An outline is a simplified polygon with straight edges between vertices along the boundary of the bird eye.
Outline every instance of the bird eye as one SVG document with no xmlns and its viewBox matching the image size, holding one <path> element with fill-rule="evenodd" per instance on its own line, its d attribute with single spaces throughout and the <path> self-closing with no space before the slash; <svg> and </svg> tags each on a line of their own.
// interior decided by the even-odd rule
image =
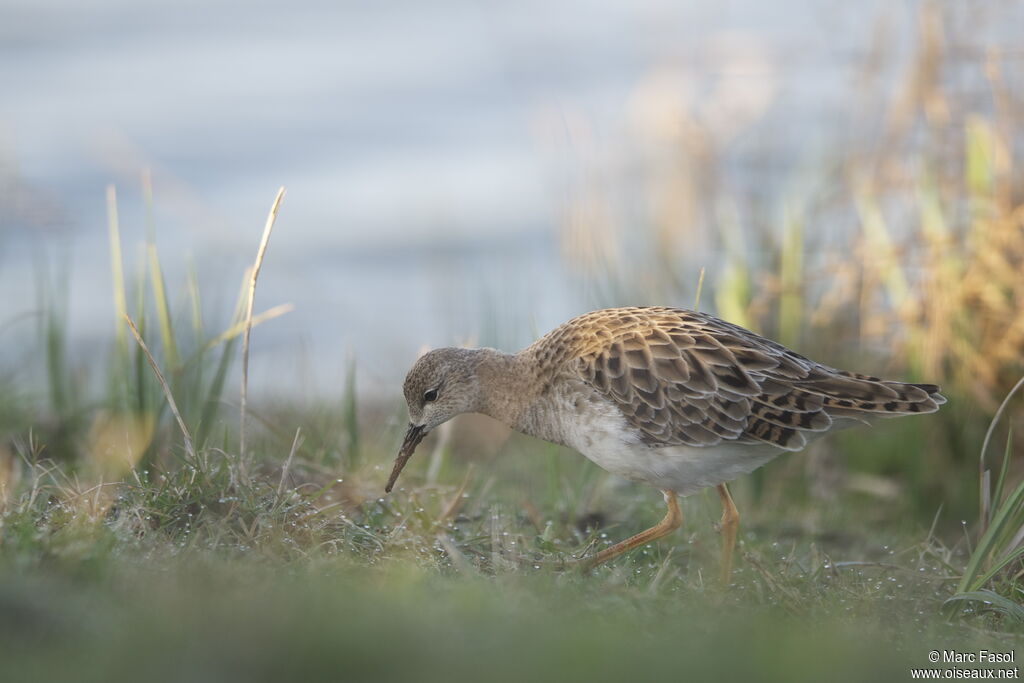
<svg viewBox="0 0 1024 683">
<path fill-rule="evenodd" d="M 438 395 L 437 389 L 432 389 L 425 392 L 423 397 L 425 402 L 431 402 L 437 399 Z"/>
</svg>

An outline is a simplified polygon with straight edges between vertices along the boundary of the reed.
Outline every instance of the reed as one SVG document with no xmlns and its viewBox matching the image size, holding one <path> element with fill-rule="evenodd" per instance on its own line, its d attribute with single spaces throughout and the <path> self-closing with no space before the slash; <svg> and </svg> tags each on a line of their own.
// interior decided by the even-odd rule
<svg viewBox="0 0 1024 683">
<path fill-rule="evenodd" d="M 249 282 L 247 292 L 242 343 L 240 405 L 239 453 L 244 462 L 246 455 L 247 405 L 248 395 L 248 369 L 250 336 L 253 325 L 254 315 L 255 291 L 258 277 L 277 215 L 278 210 L 285 193 L 285 187 L 280 187 L 270 209 L 259 245 L 254 263 L 249 272 Z"/>
</svg>

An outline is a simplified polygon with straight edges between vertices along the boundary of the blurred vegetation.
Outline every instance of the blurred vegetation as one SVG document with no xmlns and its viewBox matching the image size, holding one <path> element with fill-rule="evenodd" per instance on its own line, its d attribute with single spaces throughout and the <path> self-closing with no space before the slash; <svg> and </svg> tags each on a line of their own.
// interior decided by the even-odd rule
<svg viewBox="0 0 1024 683">
<path fill-rule="evenodd" d="M 766 680 L 875 680 L 903 676 L 933 649 L 1007 649 L 1019 643 L 1024 509 L 1019 440 L 1006 435 L 1023 413 L 1009 400 L 990 446 L 1004 445 L 1002 465 L 979 458 L 989 421 L 1024 370 L 1024 194 L 1014 171 L 1021 151 L 1020 103 L 1003 80 L 1004 57 L 982 53 L 973 64 L 988 89 L 983 102 L 950 90 L 943 73 L 962 62 L 944 36 L 947 5 L 925 5 L 913 68 L 884 111 L 877 143 L 840 148 L 809 184 L 796 183 L 774 206 L 747 205 L 713 174 L 716 139 L 696 121 L 646 132 L 675 159 L 641 174 L 652 200 L 644 217 L 620 215 L 598 189 L 582 184 L 565 223 L 564 255 L 597 305 L 693 302 L 699 264 L 708 266 L 703 298 L 721 315 L 837 366 L 942 384 L 950 402 L 939 414 L 836 434 L 806 454 L 785 456 L 737 485 L 742 556 L 732 588 L 724 593 L 705 580 L 717 557 L 716 500 L 701 494 L 684 500 L 685 527 L 679 534 L 583 576 L 563 569 L 566 561 L 653 524 L 661 514 L 657 495 L 617 481 L 582 459 L 475 418 L 462 418 L 427 441 L 391 497 L 382 498 L 382 485 L 405 423 L 400 397 L 374 405 L 359 400 L 355 364 L 335 403 L 255 406 L 243 458 L 233 392 L 226 386 L 243 334 L 250 273 L 244 273 L 235 311 L 213 327 L 192 276 L 178 302 L 165 282 L 151 227 L 143 260 L 124 270 L 115 192 L 108 196 L 114 331 L 99 390 L 73 358 L 60 299 L 68 284 L 40 269 L 38 352 L 45 358 L 46 388 L 20 386 L 15 373 L 0 373 L 0 666 L 10 679 L 246 680 L 326 677 L 444 679 L 573 676 L 620 680 L 634 672 Z M 167 381 L 163 387 L 123 321 L 131 317 Z M 257 324 L 288 312 L 280 305 L 254 317 Z M 181 415 L 182 429 L 169 407 L 168 391 Z M 717 252 L 719 264 L 691 262 Z"/>
</svg>

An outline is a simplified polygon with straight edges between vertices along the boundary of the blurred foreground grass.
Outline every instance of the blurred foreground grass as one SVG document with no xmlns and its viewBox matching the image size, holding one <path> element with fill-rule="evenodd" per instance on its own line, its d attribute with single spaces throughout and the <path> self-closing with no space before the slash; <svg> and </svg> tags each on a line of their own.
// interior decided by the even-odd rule
<svg viewBox="0 0 1024 683">
<path fill-rule="evenodd" d="M 430 462 L 420 462 L 394 497 L 377 498 L 390 454 L 373 446 L 363 466 L 328 467 L 304 455 L 294 457 L 283 481 L 280 465 L 286 454 L 265 441 L 248 477 L 241 474 L 238 459 L 211 448 L 206 464 L 137 471 L 124 482 L 102 486 L 67 477 L 50 461 L 35 463 L 5 505 L 0 532 L 0 669 L 4 680 L 502 680 L 623 679 L 685 676 L 703 680 L 902 680 L 935 649 L 1007 651 L 1021 642 L 1013 617 L 968 606 L 950 622 L 941 611 L 967 558 L 891 507 L 849 493 L 825 507 L 790 499 L 743 506 L 742 554 L 732 588 L 725 592 L 703 577 L 714 574 L 718 547 L 712 521 L 719 514 L 714 500 L 698 495 L 684 500 L 686 527 L 677 534 L 585 576 L 561 568 L 562 560 L 647 526 L 661 514 L 656 495 L 617 484 L 580 460 L 516 437 L 492 472 L 462 489 L 463 473 L 442 463 L 436 484 L 422 483 Z M 551 489 L 516 484 L 528 469 L 535 475 L 546 465 Z"/>
<path fill-rule="evenodd" d="M 362 567 L 337 557 L 280 566 L 257 561 L 214 560 L 206 553 L 189 552 L 142 563 L 122 560 L 89 577 L 55 574 L 6 576 L 0 588 L 0 652 L 5 680 L 111 681 L 390 680 L 440 681 L 463 680 L 648 680 L 659 678 L 706 680 L 835 681 L 904 680 L 910 666 L 926 666 L 927 651 L 938 648 L 1008 650 L 1020 642 L 1010 637 L 952 628 L 921 613 L 920 597 L 882 580 L 837 580 L 812 611 L 795 612 L 758 598 L 753 586 L 724 596 L 666 583 L 653 587 L 651 571 L 586 578 L 542 572 L 511 572 L 489 577 L 450 575 L 391 560 Z"/>
</svg>

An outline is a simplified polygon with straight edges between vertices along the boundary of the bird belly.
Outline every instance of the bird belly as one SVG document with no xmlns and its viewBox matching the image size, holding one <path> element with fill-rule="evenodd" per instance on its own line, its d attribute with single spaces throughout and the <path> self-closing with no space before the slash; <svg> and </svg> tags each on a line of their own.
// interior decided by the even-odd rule
<svg viewBox="0 0 1024 683">
<path fill-rule="evenodd" d="M 664 490 L 671 490 L 681 495 L 688 495 L 707 487 L 730 481 L 763 465 L 784 451 L 769 445 L 727 442 L 705 447 L 675 446 L 653 447 L 641 441 L 621 417 L 615 415 L 597 416 L 565 436 L 565 442 L 596 464 L 614 474 Z"/>
<path fill-rule="evenodd" d="M 604 469 L 619 476 L 664 490 L 671 490 L 681 495 L 688 495 L 707 487 L 730 481 L 763 465 L 784 451 L 772 445 L 722 441 L 718 445 L 701 447 L 681 446 L 652 446 L 642 441 L 638 430 L 627 421 L 617 406 L 581 383 L 565 385 L 565 393 L 551 395 L 547 401 L 539 402 L 516 428 L 524 433 L 573 448 Z"/>
<path fill-rule="evenodd" d="M 732 444 L 709 447 L 696 447 L 682 446 L 651 448 L 643 444 L 624 447 L 608 443 L 608 447 L 598 447 L 583 453 L 587 458 L 614 474 L 664 490 L 671 490 L 681 495 L 688 495 L 705 488 L 727 482 L 748 473 L 770 461 L 782 451 L 768 447 L 745 444 Z"/>
</svg>

